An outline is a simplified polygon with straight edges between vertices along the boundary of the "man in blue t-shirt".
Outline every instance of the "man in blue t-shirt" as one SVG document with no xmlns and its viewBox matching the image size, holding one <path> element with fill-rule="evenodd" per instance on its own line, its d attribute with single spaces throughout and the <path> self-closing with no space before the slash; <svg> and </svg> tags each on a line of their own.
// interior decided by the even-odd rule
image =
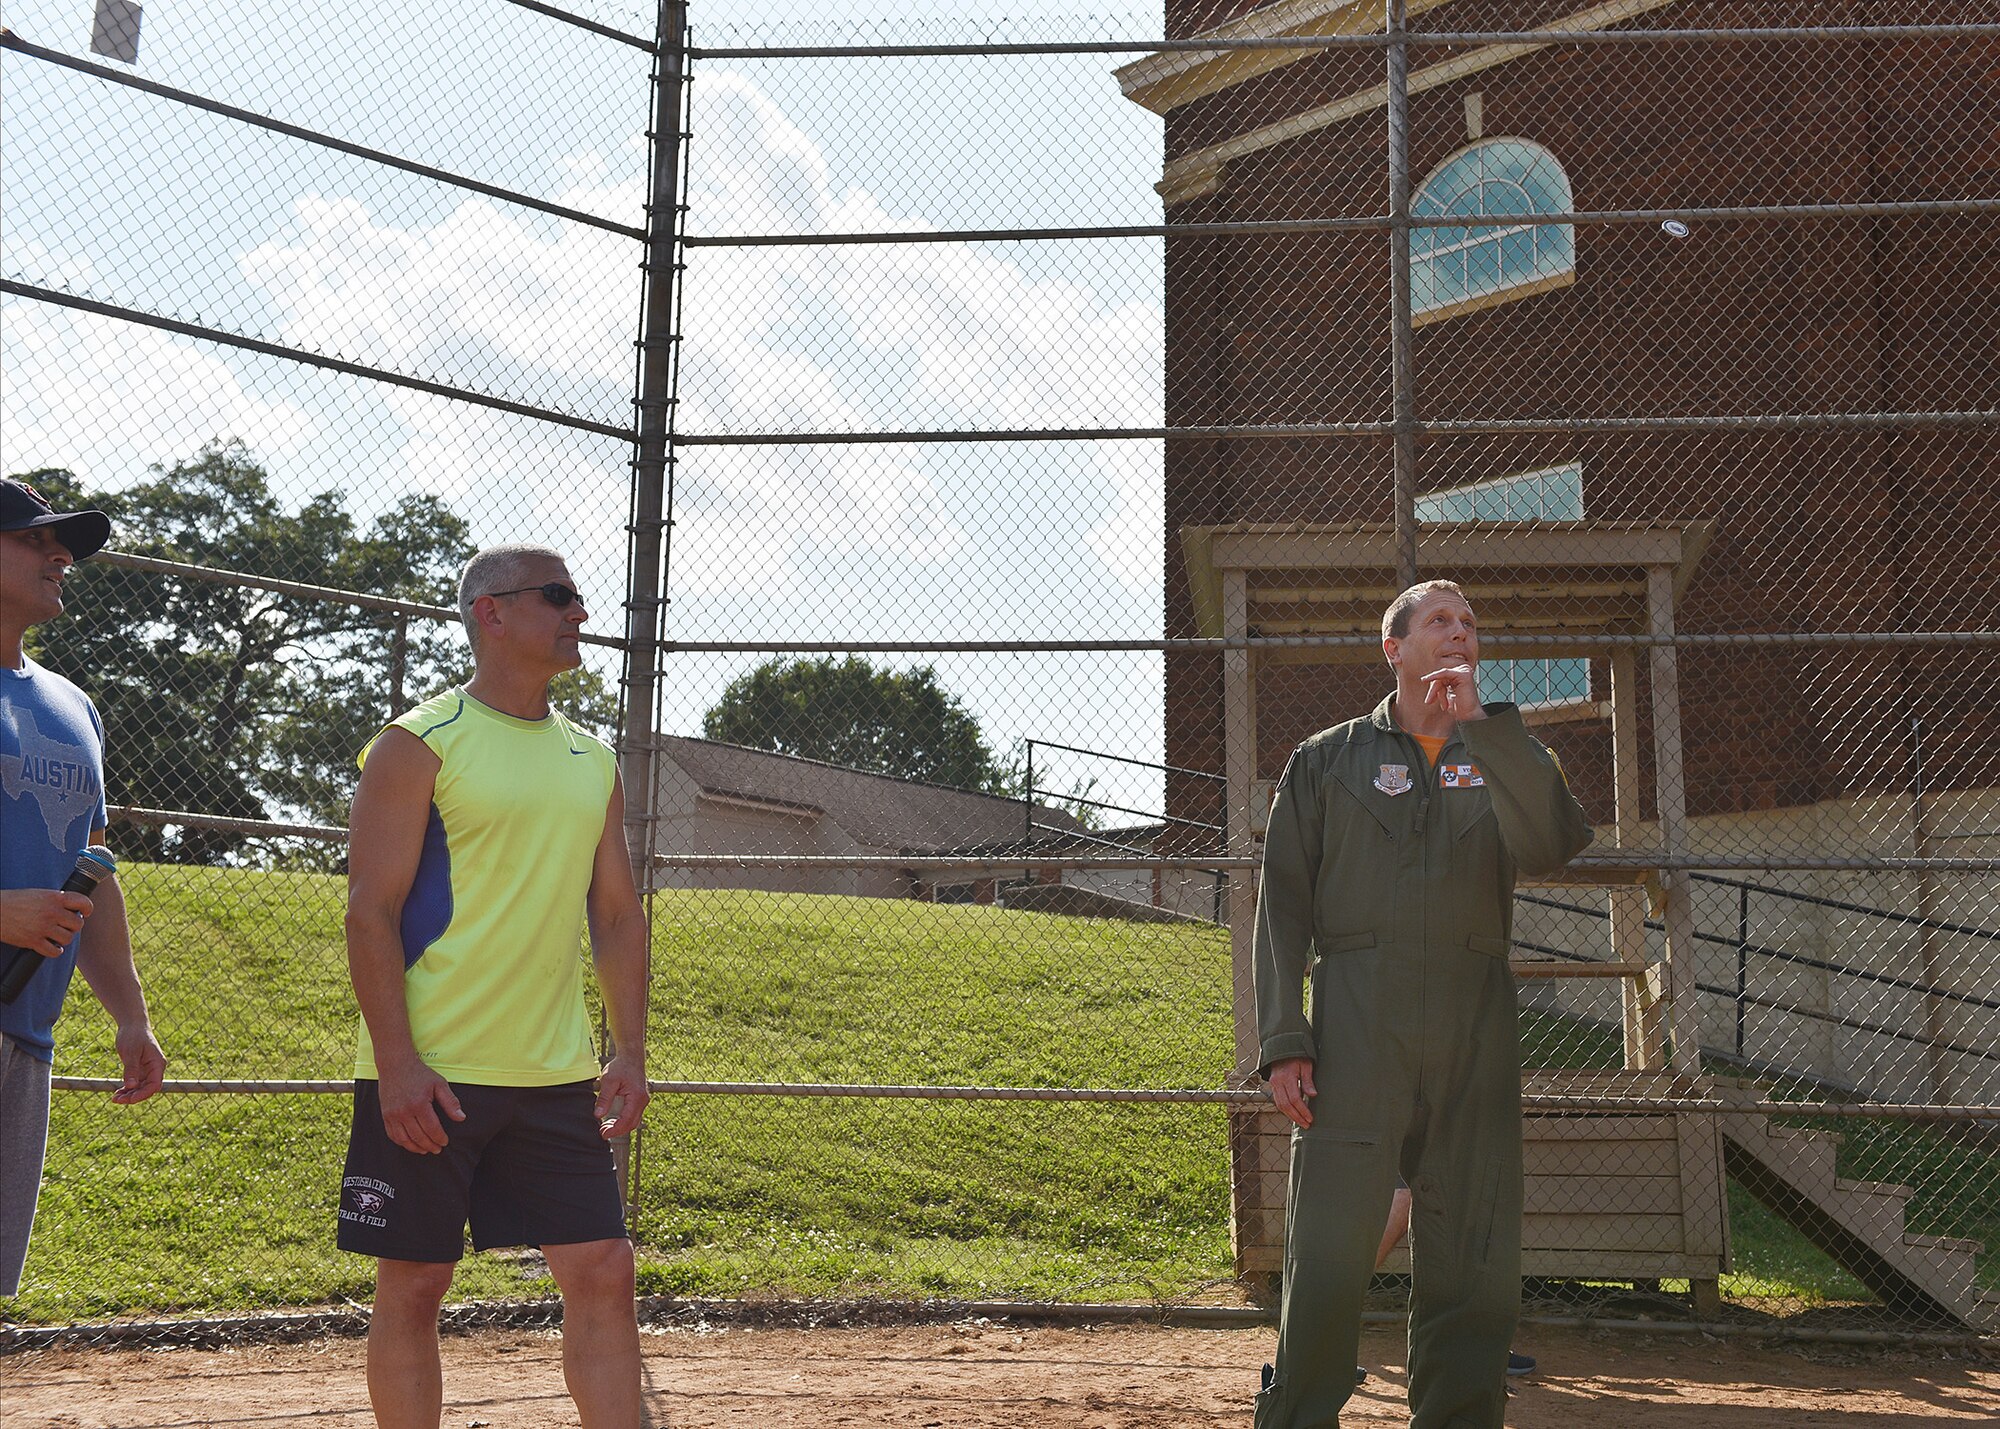
<svg viewBox="0 0 2000 1429">
<path fill-rule="evenodd" d="M 0 1004 L 0 1298 L 17 1293 L 32 1225 L 47 1139 L 54 1027 L 73 972 L 79 969 L 116 1025 L 123 1084 L 111 1097 L 120 1105 L 141 1102 L 160 1089 L 167 1062 L 153 1034 L 133 960 L 124 905 L 115 876 L 104 878 L 90 897 L 60 891 L 85 846 L 104 842 L 103 728 L 91 702 L 73 683 L 25 658 L 25 631 L 62 613 L 62 583 L 74 562 L 96 553 L 109 537 L 109 519 L 99 511 L 58 514 L 33 489 L 15 480 L 0 480 L 0 943 L 37 954 L 43 961 L 13 1002 Z"/>
</svg>

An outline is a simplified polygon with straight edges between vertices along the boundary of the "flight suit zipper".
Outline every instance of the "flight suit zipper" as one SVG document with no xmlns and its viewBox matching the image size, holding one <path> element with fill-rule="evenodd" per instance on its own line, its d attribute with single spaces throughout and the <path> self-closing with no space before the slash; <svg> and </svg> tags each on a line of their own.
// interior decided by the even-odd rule
<svg viewBox="0 0 2000 1429">
<path fill-rule="evenodd" d="M 1412 831 L 1421 837 L 1425 830 L 1430 800 L 1437 787 L 1437 780 L 1443 764 L 1443 748 L 1435 765 L 1431 763 L 1426 752 L 1413 736 L 1398 728 L 1398 736 L 1409 746 L 1414 746 L 1408 750 L 1417 767 L 1425 768 L 1425 777 L 1421 786 L 1421 795 Z M 1426 879 L 1428 874 L 1426 859 Z"/>
<path fill-rule="evenodd" d="M 1397 732 L 1416 768 L 1425 770 L 1412 829 L 1418 857 L 1418 938 L 1416 946 L 1416 968 L 1418 996 L 1419 1064 L 1415 1088 L 1415 1106 L 1422 1109 L 1426 1095 L 1430 1012 L 1428 1002 L 1430 971 L 1427 951 L 1429 946 L 1430 880 L 1426 823 L 1435 775 L 1424 749 L 1408 732 L 1399 728 Z"/>
<path fill-rule="evenodd" d="M 1455 728 L 1440 751 L 1436 763 L 1428 766 L 1414 825 L 1414 832 L 1422 836 L 1426 826 L 1429 805 L 1432 795 L 1439 788 L 1438 781 L 1445 763 L 1445 757 L 1459 737 Z M 1415 752 L 1416 756 L 1427 761 L 1427 755 L 1419 745 Z M 1409 743 L 1415 743 L 1414 737 L 1398 730 Z M 1427 859 L 1425 873 L 1428 879 Z"/>
</svg>

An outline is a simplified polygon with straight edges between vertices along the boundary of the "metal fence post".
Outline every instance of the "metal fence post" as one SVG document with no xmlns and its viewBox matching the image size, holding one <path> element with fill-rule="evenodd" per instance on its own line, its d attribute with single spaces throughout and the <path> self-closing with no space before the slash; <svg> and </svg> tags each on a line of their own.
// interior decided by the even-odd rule
<svg viewBox="0 0 2000 1429">
<path fill-rule="evenodd" d="M 619 732 L 620 769 L 625 795 L 625 835 L 636 882 L 649 907 L 654 886 L 655 726 L 659 675 L 663 573 L 677 345 L 675 326 L 683 144 L 681 118 L 686 62 L 686 7 L 682 0 L 663 0 L 657 10 L 644 292 L 638 343 L 638 389 L 629 546 L 623 724 Z M 630 1138 L 614 1148 L 629 1213 L 632 1206 Z"/>
<path fill-rule="evenodd" d="M 680 0 L 665 0 L 658 6 L 651 163 L 647 209 L 646 280 L 639 338 L 639 392 L 637 398 L 629 578 L 625 607 L 627 648 L 621 768 L 626 794 L 626 830 L 636 878 L 650 892 L 649 849 L 654 795 L 652 774 L 662 601 L 661 597 L 677 337 L 673 333 L 681 208 L 680 181 L 682 157 L 681 107 L 685 76 L 685 4 Z"/>
<path fill-rule="evenodd" d="M 1418 565 L 1415 502 L 1417 466 L 1411 287 L 1408 79 L 1408 51 L 1404 40 L 1407 24 L 1407 0 L 1386 0 L 1387 68 L 1388 178 L 1391 296 L 1392 414 L 1394 433 L 1394 522 L 1398 589 L 1406 589 L 1418 582 Z"/>
</svg>

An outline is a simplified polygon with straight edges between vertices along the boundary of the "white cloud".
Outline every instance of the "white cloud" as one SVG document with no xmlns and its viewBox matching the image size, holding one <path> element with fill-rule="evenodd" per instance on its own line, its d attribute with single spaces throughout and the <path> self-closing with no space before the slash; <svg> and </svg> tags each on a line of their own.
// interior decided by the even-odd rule
<svg viewBox="0 0 2000 1429">
<path fill-rule="evenodd" d="M 1161 314 L 1156 295 L 1075 277 L 1074 249 L 1037 243 L 1012 249 L 946 244 L 692 251 L 679 424 L 684 430 L 829 432 L 910 428 L 1150 425 L 1159 421 Z M 622 551 L 627 453 L 617 444 L 393 388 L 356 387 L 365 396 L 260 402 L 232 374 L 234 360 L 202 346 L 32 304 L 9 304 L 8 422 L 13 451 L 95 447 L 80 463 L 131 471 L 217 435 L 239 435 L 268 458 L 320 437 L 298 465 L 341 466 L 362 491 L 434 490 L 471 518 L 484 540 L 560 532 L 594 550 Z M 1044 449 L 855 445 L 705 449 L 690 454 L 679 493 L 676 588 L 687 594 L 811 597 L 812 561 L 831 553 L 937 572 L 934 587 L 1000 602 L 978 571 L 1013 561 L 1026 533 L 1050 574 L 1048 600 L 1114 584 L 1143 605 L 1160 580 L 1161 462 L 1156 444 L 1098 445 L 1055 461 Z M 629 418 L 640 248 L 628 239 L 468 197 L 431 222 L 399 226 L 350 196 L 308 195 L 293 203 L 294 231 L 241 255 L 237 276 L 276 317 L 275 335 L 289 343 L 616 423 Z M 689 197 L 699 233 L 922 230 L 862 189 L 837 190 L 826 152 L 746 77 L 705 70 L 696 85 Z M 643 191 L 609 176 L 635 167 L 583 152 L 565 161 L 563 201 L 587 211 L 639 214 Z"/>
<path fill-rule="evenodd" d="M 1157 301 L 1110 300 L 1076 278 L 1036 279 L 1017 258 L 954 243 L 820 248 L 698 249 L 690 262 L 683 423 L 690 430 L 822 432 L 962 427 L 992 429 L 1158 424 L 1162 313 Z M 691 194 L 699 233 L 927 231 L 926 222 L 889 213 L 865 190 L 834 191 L 824 155 L 743 76 L 704 73 L 697 85 Z M 880 448 L 819 447 L 720 459 L 703 453 L 698 495 L 741 510 L 754 494 L 785 519 L 844 549 L 862 539 L 911 557 L 974 556 L 964 530 L 918 513 L 943 505 L 920 473 L 938 449 L 913 448 L 885 462 Z M 1161 507 L 1160 453 L 1152 443 L 1094 447 L 1088 463 L 1110 495 L 1107 507 L 1083 538 L 1085 546 L 1128 591 L 1158 590 Z M 769 579 L 770 561 L 701 563 L 702 576 Z M 812 494 L 839 491 L 849 501 L 825 511 Z M 988 448 L 985 473 L 1000 478 L 1000 451 Z M 1010 466 L 1034 463 L 1018 449 L 1004 456 Z M 1020 250 L 1050 262 L 1045 244 Z M 995 502 L 1009 499 L 1005 482 L 996 479 Z"/>
<path fill-rule="evenodd" d="M 635 315 L 639 249 L 632 241 L 594 229 L 526 216 L 484 199 L 466 199 L 434 226 L 406 229 L 380 224 L 354 199 L 308 196 L 293 206 L 299 232 L 289 242 L 266 244 L 244 255 L 240 272 L 281 312 L 280 336 L 289 343 L 423 376 L 442 373 L 480 389 L 619 422 L 629 409 L 630 332 Z"/>
<path fill-rule="evenodd" d="M 149 463 L 179 460 L 210 439 L 238 436 L 266 455 L 294 450 L 316 435 L 320 423 L 305 407 L 289 399 L 266 399 L 249 390 L 228 363 L 210 347 L 141 326 L 43 303 L 12 299 L 0 307 L 0 441 L 7 471 L 56 466 L 71 468 L 92 485 L 121 484 L 140 478 Z M 53 276 L 73 287 L 88 288 L 90 272 L 20 244 L 9 258 L 22 271 Z"/>
</svg>

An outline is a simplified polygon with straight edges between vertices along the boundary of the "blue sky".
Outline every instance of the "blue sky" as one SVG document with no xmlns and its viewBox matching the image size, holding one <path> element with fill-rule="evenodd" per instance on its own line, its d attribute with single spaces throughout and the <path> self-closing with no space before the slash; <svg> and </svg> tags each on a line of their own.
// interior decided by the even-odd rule
<svg viewBox="0 0 2000 1429">
<path fill-rule="evenodd" d="M 13 276 L 614 422 L 628 413 L 640 252 L 628 241 L 8 55 L 4 269 Z M 679 469 L 670 633 L 685 639 L 1143 638 L 1160 629 L 1159 453 L 1151 444 L 960 445 L 694 449 Z M 1152 424 L 1160 420 L 1161 272 L 1158 240 L 692 252 L 687 276 L 682 427 L 715 431 Z M 480 540 L 546 539 L 564 547 L 586 588 L 611 593 L 622 582 L 626 452 L 617 442 L 25 301 L 6 301 L 1 441 L 8 470 L 61 464 L 114 488 L 221 435 L 247 439 L 291 497 L 339 485 L 364 514 L 411 490 L 435 491 L 471 518 Z M 709 61 L 695 67 L 690 231 L 707 234 L 1158 222 L 1159 120 L 1119 96 L 1109 56 L 937 60 Z M 148 0 L 138 74 L 541 198 L 636 224 L 643 195 L 646 55 L 495 0 L 301 7 L 276 0 Z M 1031 736 L 1154 758 L 1160 746 L 1157 656 L 938 657 L 997 745 Z M 1156 7 L 1115 6 L 1077 21 L 1056 6 L 1010 4 L 1003 22 L 936 7 L 739 3 L 695 5 L 696 43 L 1145 38 L 1160 24 Z M 663 720 L 690 731 L 723 683 L 753 659 L 689 655 L 668 661 Z M 90 0 L 18 0 L 6 22 L 28 41 L 80 54 L 89 38 Z M 581 11 L 634 30 L 650 23 L 641 7 L 583 3 Z M 1150 780 L 1108 782 L 1120 800 L 1150 803 Z"/>
</svg>

